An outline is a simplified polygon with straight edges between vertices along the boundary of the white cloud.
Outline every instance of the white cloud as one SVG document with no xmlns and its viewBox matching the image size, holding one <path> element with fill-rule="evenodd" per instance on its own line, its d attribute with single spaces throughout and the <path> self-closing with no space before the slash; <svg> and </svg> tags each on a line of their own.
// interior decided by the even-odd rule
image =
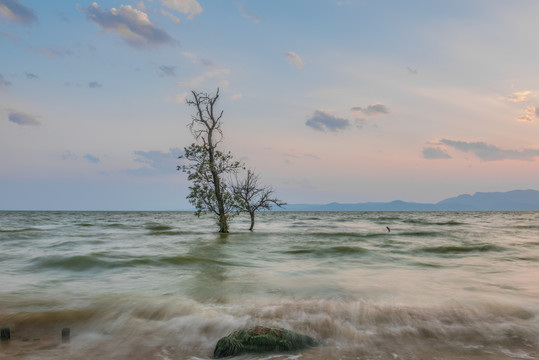
<svg viewBox="0 0 539 360">
<path fill-rule="evenodd" d="M 294 52 L 290 51 L 284 53 L 288 62 L 292 65 L 294 65 L 296 68 L 301 69 L 304 67 L 304 62 L 302 58 L 297 54 Z"/>
<path fill-rule="evenodd" d="M 243 97 L 242 93 L 237 93 L 231 96 L 231 100 L 238 100 L 242 98 Z"/>
<path fill-rule="evenodd" d="M 181 54 L 185 57 L 189 58 L 192 62 L 196 64 L 199 63 L 207 67 L 212 67 L 215 65 L 214 64 L 211 60 L 202 58 L 198 58 L 197 55 L 194 54 L 190 52 L 181 52 Z"/>
<path fill-rule="evenodd" d="M 243 4 L 239 4 L 239 2 L 236 6 L 240 12 L 242 16 L 243 17 L 253 21 L 253 22 L 257 24 L 261 22 L 262 18 L 260 15 L 254 12 L 247 10 Z"/>
<path fill-rule="evenodd" d="M 137 9 L 142 11 L 146 12 L 147 10 L 146 6 L 143 1 L 139 1 L 137 4 Z"/>
<path fill-rule="evenodd" d="M 146 13 L 140 10 L 135 9 L 129 5 L 121 5 L 119 9 L 113 8 L 109 10 L 102 10 L 95 1 L 86 9 L 78 7 L 86 16 L 87 20 L 96 24 L 104 30 L 117 34 L 129 45 L 138 48 L 145 48 L 154 47 L 173 42 L 173 39 L 164 31 L 154 26 L 150 21 Z"/>
<path fill-rule="evenodd" d="M 181 54 L 186 57 L 193 60 L 197 58 L 196 57 L 193 53 L 189 52 L 183 52 L 182 50 Z"/>
<path fill-rule="evenodd" d="M 194 88 L 192 87 L 198 87 L 202 85 L 206 80 L 215 78 L 219 80 L 219 85 L 224 88 L 228 87 L 229 81 L 225 78 L 231 73 L 230 69 L 222 68 L 220 69 L 216 69 L 211 71 L 207 71 L 203 73 L 203 75 L 191 78 L 177 83 L 178 86 Z"/>
<path fill-rule="evenodd" d="M 516 92 L 505 98 L 503 99 L 505 99 L 512 102 L 523 102 L 527 101 L 528 96 L 531 94 L 531 91 L 525 90 L 527 91 Z"/>
<path fill-rule="evenodd" d="M 187 98 L 188 94 L 187 92 L 182 92 L 184 93 L 178 94 L 175 96 L 165 98 L 166 103 L 167 102 L 171 102 L 184 103 L 186 98 Z"/>
<path fill-rule="evenodd" d="M 539 107 L 535 106 L 527 106 L 526 109 L 526 114 L 523 115 L 517 118 L 518 121 L 527 122 L 533 122 L 537 119 L 539 119 Z"/>
<path fill-rule="evenodd" d="M 205 77 L 203 76 L 197 76 L 199 77 L 194 77 L 177 83 L 178 86 L 186 87 L 190 87 L 191 88 L 196 87 L 194 88 L 201 86 L 204 81 L 205 81 Z"/>
<path fill-rule="evenodd" d="M 209 78 L 220 77 L 230 75 L 230 70 L 228 69 L 223 68 L 221 69 L 217 69 L 210 71 L 205 72 L 204 75 L 205 77 Z"/>
<path fill-rule="evenodd" d="M 180 20 L 179 18 L 175 16 L 171 13 L 163 9 L 161 9 L 161 13 L 162 15 L 167 17 L 176 24 L 180 24 Z"/>
<path fill-rule="evenodd" d="M 33 10 L 23 5 L 17 0 L 0 0 L 0 15 L 21 24 L 28 25 L 37 22 L 37 18 Z"/>
<path fill-rule="evenodd" d="M 161 3 L 166 7 L 172 10 L 174 10 L 184 14 L 188 14 L 188 19 L 193 19 L 195 15 L 202 13 L 203 10 L 200 4 L 195 0 L 161 0 Z"/>
</svg>

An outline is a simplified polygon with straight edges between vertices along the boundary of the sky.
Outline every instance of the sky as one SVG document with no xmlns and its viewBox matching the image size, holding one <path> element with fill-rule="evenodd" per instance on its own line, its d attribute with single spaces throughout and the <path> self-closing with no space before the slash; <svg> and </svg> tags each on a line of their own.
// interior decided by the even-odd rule
<svg viewBox="0 0 539 360">
<path fill-rule="evenodd" d="M 183 148 L 194 142 L 187 126 L 194 111 L 185 102 L 192 91 L 214 93 L 219 89 L 218 108 L 224 110 L 222 147 L 258 173 L 265 184 L 272 186 L 277 197 L 287 202 L 317 204 L 400 200 L 429 203 L 466 193 L 539 188 L 539 49 L 537 45 L 539 2 L 532 0 L 427 0 L 423 1 L 377 0 L 211 0 L 74 1 L 0 0 L 0 210 L 171 210 L 191 208 L 186 199 L 189 184 L 185 174 L 176 170 Z"/>
</svg>

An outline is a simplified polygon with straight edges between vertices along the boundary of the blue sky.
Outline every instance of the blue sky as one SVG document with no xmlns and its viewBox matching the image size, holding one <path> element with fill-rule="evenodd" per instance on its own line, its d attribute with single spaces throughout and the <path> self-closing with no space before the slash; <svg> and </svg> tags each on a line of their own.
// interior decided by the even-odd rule
<svg viewBox="0 0 539 360">
<path fill-rule="evenodd" d="M 0 0 L 0 209 L 160 210 L 188 208 L 186 176 L 176 170 L 183 147 L 193 142 L 187 127 L 192 110 L 184 103 L 191 90 L 213 92 L 220 87 L 225 148 L 258 172 L 265 183 L 273 185 L 278 196 L 289 203 L 361 202 L 396 200 L 434 202 L 463 193 L 536 188 L 539 177 L 539 84 L 538 79 L 539 47 L 534 45 L 539 26 L 535 18 L 539 10 L 537 1 L 228 1 L 164 0 L 142 1 L 78 1 Z"/>
</svg>

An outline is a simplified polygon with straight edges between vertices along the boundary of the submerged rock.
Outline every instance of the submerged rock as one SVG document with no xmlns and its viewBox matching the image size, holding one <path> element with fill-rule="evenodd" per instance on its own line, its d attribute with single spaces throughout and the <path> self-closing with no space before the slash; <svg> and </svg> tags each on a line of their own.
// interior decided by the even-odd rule
<svg viewBox="0 0 539 360">
<path fill-rule="evenodd" d="M 249 329 L 242 329 L 234 332 L 225 337 L 221 338 L 217 343 L 214 352 L 213 358 L 220 358 L 239 355 L 245 353 L 281 352 L 284 351 L 295 351 L 310 347 L 319 345 L 319 342 L 314 338 L 283 329 L 280 329 L 259 326 Z"/>
</svg>

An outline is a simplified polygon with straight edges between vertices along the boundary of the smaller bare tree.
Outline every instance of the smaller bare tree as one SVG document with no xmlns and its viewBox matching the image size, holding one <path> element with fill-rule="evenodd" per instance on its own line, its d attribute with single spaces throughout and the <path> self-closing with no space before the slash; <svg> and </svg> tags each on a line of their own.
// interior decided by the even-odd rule
<svg viewBox="0 0 539 360">
<path fill-rule="evenodd" d="M 248 169 L 245 178 L 239 180 L 236 174 L 235 176 L 235 180 L 231 186 L 233 194 L 236 196 L 240 203 L 240 211 L 249 212 L 251 222 L 249 230 L 253 232 L 255 221 L 255 212 L 263 209 L 267 210 L 271 209 L 272 204 L 281 207 L 286 205 L 286 203 L 274 197 L 272 197 L 274 192 L 273 187 L 259 184 L 260 178 L 253 170 Z"/>
</svg>

